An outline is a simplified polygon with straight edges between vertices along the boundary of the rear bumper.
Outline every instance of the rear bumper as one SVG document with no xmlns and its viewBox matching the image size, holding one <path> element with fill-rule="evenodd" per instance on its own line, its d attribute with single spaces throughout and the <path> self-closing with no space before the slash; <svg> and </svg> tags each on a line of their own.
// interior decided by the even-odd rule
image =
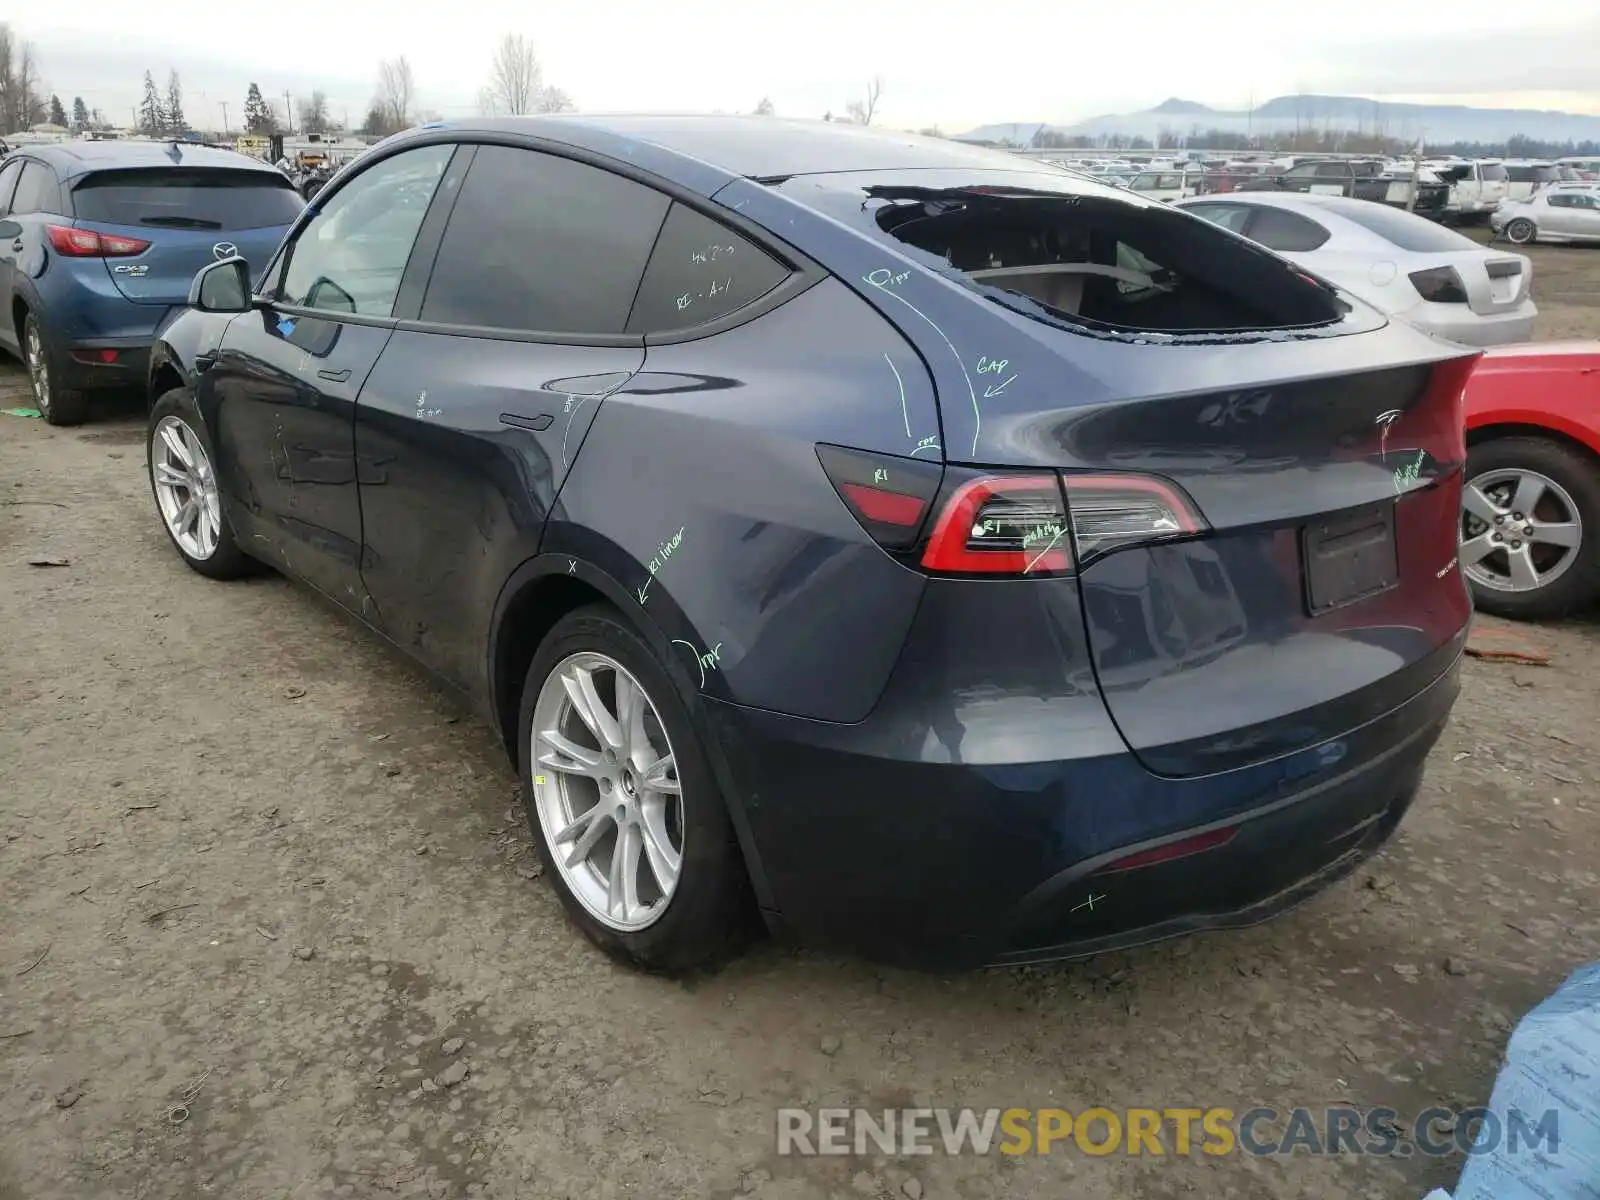
<svg viewBox="0 0 1600 1200">
<path fill-rule="evenodd" d="M 884 713 L 854 726 L 827 725 L 712 702 L 709 721 L 737 795 L 770 921 L 809 942 L 919 968 L 948 969 L 1083 956 L 1199 930 L 1255 923 L 1294 905 L 1353 868 L 1388 838 L 1416 794 L 1428 752 L 1442 730 L 1458 691 L 1459 659 L 1452 658 L 1445 671 L 1409 701 L 1343 735 L 1279 759 L 1196 778 L 1155 777 L 1127 751 L 1053 761 L 1003 764 L 928 761 L 926 752 L 885 757 L 881 722 L 915 720 L 911 713 Z M 1105 869 L 1128 855 L 1223 828 L 1234 830 L 1230 841 L 1192 856 L 1109 874 Z M 964 731 L 924 724 L 918 732 L 959 750 Z"/>
<path fill-rule="evenodd" d="M 1468 346 L 1487 347 L 1531 341 L 1537 309 L 1532 300 L 1525 300 L 1513 310 L 1492 315 L 1463 317 L 1441 314 L 1436 310 L 1461 306 L 1425 305 L 1401 315 L 1432 335 Z"/>
<path fill-rule="evenodd" d="M 138 389 L 145 385 L 153 336 L 135 337 L 97 337 L 69 342 L 61 347 L 59 359 L 63 386 L 76 390 Z"/>
</svg>

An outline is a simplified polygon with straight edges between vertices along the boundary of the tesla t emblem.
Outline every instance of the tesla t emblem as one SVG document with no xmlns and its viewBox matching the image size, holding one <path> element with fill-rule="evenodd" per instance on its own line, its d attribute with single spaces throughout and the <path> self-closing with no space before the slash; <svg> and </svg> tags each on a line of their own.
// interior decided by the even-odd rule
<svg viewBox="0 0 1600 1200">
<path fill-rule="evenodd" d="M 1386 453 L 1387 441 L 1391 426 L 1402 414 L 1402 410 L 1396 409 L 1390 409 L 1378 415 L 1374 422 L 1380 427 L 1380 457 L 1382 461 L 1386 461 Z"/>
<path fill-rule="evenodd" d="M 219 242 L 212 247 L 213 256 L 218 262 L 238 255 L 238 250 L 236 244 L 229 242 Z"/>
</svg>

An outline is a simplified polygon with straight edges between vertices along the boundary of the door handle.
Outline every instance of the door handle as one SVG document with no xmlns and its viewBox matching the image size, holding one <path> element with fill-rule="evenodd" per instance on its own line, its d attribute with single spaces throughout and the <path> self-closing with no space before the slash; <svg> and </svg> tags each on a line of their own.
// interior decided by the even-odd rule
<svg viewBox="0 0 1600 1200">
<path fill-rule="evenodd" d="M 12 242 L 12 249 L 16 252 L 21 252 L 25 249 L 23 238 L 19 237 Z"/>
<path fill-rule="evenodd" d="M 197 354 L 194 360 L 194 370 L 198 373 L 204 373 L 215 365 L 218 357 L 216 352 L 210 351 Z"/>
<path fill-rule="evenodd" d="M 351 375 L 351 369 L 334 370 L 328 369 L 318 369 L 318 378 L 329 381 L 340 383 L 347 382 Z"/>
</svg>

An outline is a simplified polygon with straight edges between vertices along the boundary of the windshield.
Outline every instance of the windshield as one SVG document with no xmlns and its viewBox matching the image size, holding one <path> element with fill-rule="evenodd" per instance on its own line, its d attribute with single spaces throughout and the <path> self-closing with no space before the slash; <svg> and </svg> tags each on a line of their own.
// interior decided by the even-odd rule
<svg viewBox="0 0 1600 1200">
<path fill-rule="evenodd" d="M 901 173 L 869 172 L 819 177 L 779 185 L 786 194 L 903 251 L 932 269 L 1034 319 L 1115 330 L 1187 333 L 1302 328 L 1338 321 L 1345 309 L 1331 289 L 1306 277 L 1277 256 L 1168 205 L 1060 173 L 927 171 Z"/>
<path fill-rule="evenodd" d="M 84 221 L 123 225 L 214 230 L 239 230 L 292 224 L 303 208 L 303 202 L 288 180 L 273 172 L 219 168 L 150 168 L 96 172 L 81 180 L 72 191 L 75 216 Z"/>
</svg>

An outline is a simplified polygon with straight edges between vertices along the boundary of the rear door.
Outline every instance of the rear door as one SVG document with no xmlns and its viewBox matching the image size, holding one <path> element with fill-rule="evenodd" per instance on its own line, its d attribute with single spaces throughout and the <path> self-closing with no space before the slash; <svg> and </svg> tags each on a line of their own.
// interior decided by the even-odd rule
<svg viewBox="0 0 1600 1200">
<path fill-rule="evenodd" d="M 79 227 L 150 243 L 138 256 L 106 260 L 106 267 L 122 297 L 137 304 L 168 307 L 185 304 L 193 276 L 206 264 L 238 253 L 251 265 L 253 278 L 264 268 L 303 206 L 298 193 L 278 172 L 252 169 L 174 165 L 170 167 L 98 171 L 78 179 L 72 187 L 73 214 Z"/>
<path fill-rule="evenodd" d="M 433 144 L 386 158 L 352 178 L 293 236 L 267 285 L 270 300 L 231 322 L 207 379 L 203 407 L 225 467 L 218 473 L 230 491 L 230 511 L 246 547 L 370 619 L 370 604 L 361 587 L 359 564 L 362 525 L 354 447 L 355 400 L 394 329 L 393 312 L 430 198 L 444 179 L 454 146 Z"/>
<path fill-rule="evenodd" d="M 16 283 L 15 271 L 20 249 L 21 225 L 10 217 L 10 202 L 22 170 L 23 160 L 15 157 L 0 166 L 0 300 L 6 304 L 0 315 L 11 312 L 11 301 Z M 0 345 L 4 345 L 16 352 L 20 347 L 14 322 L 0 318 Z"/>
<path fill-rule="evenodd" d="M 482 685 L 488 618 L 511 570 L 536 554 L 547 515 L 604 398 L 624 385 L 644 363 L 643 337 L 626 331 L 629 312 L 671 201 L 660 192 L 597 167 L 512 145 L 482 145 L 465 151 L 472 159 L 437 246 L 422 303 L 398 328 L 361 394 L 355 429 L 364 519 L 364 579 L 388 635 L 445 677 L 474 690 Z"/>
</svg>

